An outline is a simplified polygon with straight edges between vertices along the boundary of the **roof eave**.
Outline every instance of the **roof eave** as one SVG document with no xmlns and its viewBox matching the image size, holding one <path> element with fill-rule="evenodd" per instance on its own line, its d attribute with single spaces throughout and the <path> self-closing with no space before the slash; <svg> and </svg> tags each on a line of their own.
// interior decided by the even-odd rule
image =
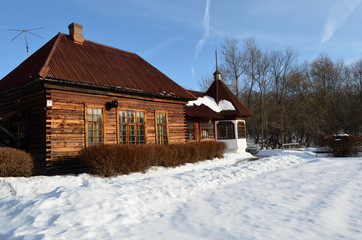
<svg viewBox="0 0 362 240">
<path fill-rule="evenodd" d="M 76 86 L 76 87 L 93 89 L 106 91 L 105 90 L 119 93 L 123 93 L 137 95 L 141 96 L 154 97 L 162 99 L 169 99 L 188 102 L 189 101 L 195 99 L 177 96 L 169 94 L 159 93 L 151 93 L 136 89 L 124 88 L 116 86 L 104 85 L 100 85 L 75 81 L 51 78 L 47 77 L 48 78 L 41 78 L 46 82 L 61 85 L 72 86 Z"/>
</svg>

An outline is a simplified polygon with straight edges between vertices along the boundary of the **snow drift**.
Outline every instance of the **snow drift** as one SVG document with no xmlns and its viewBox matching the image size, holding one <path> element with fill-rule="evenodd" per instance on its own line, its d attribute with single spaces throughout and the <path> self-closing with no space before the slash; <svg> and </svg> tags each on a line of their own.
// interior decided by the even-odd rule
<svg viewBox="0 0 362 240">
<path fill-rule="evenodd" d="M 21 178 L 0 178 L 0 239 L 189 239 L 357 239 L 361 236 L 362 222 L 362 173 L 362 158 L 317 158 L 314 153 L 307 151 L 263 151 L 264 158 L 254 161 L 243 161 L 251 155 L 229 154 L 223 158 L 169 169 L 155 167 L 144 174 L 139 173 L 111 178 L 99 178 L 88 175 Z"/>
</svg>

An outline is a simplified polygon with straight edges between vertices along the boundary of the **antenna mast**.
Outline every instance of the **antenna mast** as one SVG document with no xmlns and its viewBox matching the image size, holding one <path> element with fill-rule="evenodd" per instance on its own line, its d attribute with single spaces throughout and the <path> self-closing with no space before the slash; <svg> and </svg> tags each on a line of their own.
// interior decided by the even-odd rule
<svg viewBox="0 0 362 240">
<path fill-rule="evenodd" d="M 12 39 L 9 41 L 12 41 L 22 34 L 24 33 L 25 43 L 27 53 L 27 57 L 29 57 L 29 51 L 28 42 L 27 33 L 31 34 L 40 38 L 44 39 L 44 38 L 38 35 L 31 32 L 32 31 L 41 29 L 44 27 L 38 27 L 40 28 L 26 29 L 28 30 L 14 29 L 8 29 L 11 31 L 19 31 L 21 32 Z"/>
<path fill-rule="evenodd" d="M 215 52 L 216 64 L 216 71 L 218 71 L 218 67 L 217 58 L 217 50 L 215 48 Z"/>
</svg>

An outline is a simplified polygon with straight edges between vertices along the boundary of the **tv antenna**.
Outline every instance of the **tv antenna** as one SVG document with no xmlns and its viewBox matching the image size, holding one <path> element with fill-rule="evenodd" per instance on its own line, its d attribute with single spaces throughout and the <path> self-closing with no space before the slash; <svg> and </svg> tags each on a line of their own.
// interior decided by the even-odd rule
<svg viewBox="0 0 362 240">
<path fill-rule="evenodd" d="M 9 41 L 12 41 L 22 34 L 24 34 L 26 49 L 27 53 L 27 57 L 29 57 L 29 53 L 28 40 L 27 33 L 29 33 L 30 34 L 38 37 L 44 39 L 44 38 L 38 35 L 31 32 L 32 31 L 41 29 L 44 27 L 38 27 L 40 28 L 26 29 L 28 30 L 20 29 L 8 29 L 11 31 L 17 31 L 21 32 L 12 39 Z"/>
</svg>

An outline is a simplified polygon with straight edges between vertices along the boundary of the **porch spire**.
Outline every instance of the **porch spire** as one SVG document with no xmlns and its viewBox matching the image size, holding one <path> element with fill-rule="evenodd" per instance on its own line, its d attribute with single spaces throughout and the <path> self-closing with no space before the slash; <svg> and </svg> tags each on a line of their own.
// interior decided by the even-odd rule
<svg viewBox="0 0 362 240">
<path fill-rule="evenodd" d="M 215 50 L 216 67 L 216 70 L 213 75 L 214 75 L 214 79 L 216 86 L 216 99 L 215 99 L 218 104 L 219 101 L 219 93 L 218 95 L 219 87 L 219 81 L 221 81 L 221 74 L 218 70 L 217 55 L 217 50 Z"/>
</svg>

